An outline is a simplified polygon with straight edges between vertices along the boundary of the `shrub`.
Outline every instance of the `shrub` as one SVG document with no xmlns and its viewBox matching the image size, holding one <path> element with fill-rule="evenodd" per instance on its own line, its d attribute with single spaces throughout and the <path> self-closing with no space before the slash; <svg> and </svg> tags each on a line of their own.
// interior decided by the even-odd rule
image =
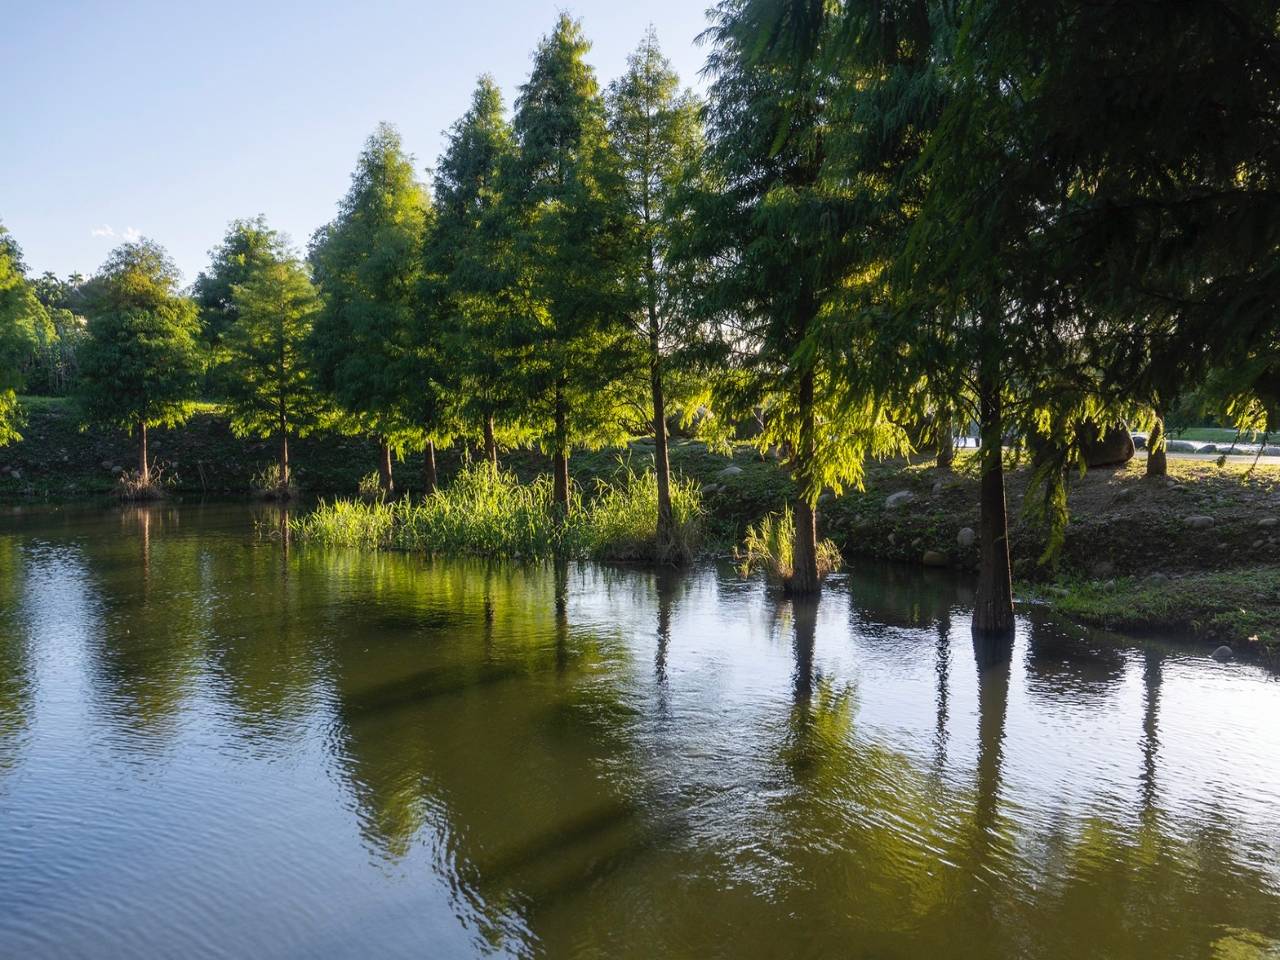
<svg viewBox="0 0 1280 960">
<path fill-rule="evenodd" d="M 292 471 L 287 469 L 285 482 L 280 481 L 278 464 L 270 462 L 261 466 L 250 478 L 250 488 L 254 496 L 266 500 L 275 500 L 284 501 L 296 497 L 297 491 Z"/>
</svg>

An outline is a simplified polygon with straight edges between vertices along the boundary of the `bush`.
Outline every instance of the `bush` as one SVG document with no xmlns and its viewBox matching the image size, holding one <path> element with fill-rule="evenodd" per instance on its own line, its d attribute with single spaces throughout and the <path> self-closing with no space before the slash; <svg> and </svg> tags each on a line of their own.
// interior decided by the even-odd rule
<svg viewBox="0 0 1280 960">
<path fill-rule="evenodd" d="M 552 481 L 545 475 L 523 485 L 513 473 L 497 470 L 485 463 L 463 468 L 450 486 L 419 501 L 404 499 L 388 503 L 341 500 L 320 504 L 314 512 L 290 522 L 297 537 L 321 544 L 409 550 L 431 554 L 529 558 L 560 557 L 620 560 L 653 559 L 665 561 L 692 556 L 700 536 L 702 512 L 698 491 L 691 482 L 672 483 L 677 542 L 661 556 L 656 539 L 657 489 L 653 471 L 638 474 L 625 465 L 612 480 L 597 480 L 591 498 L 585 498 L 576 486 L 571 490 L 568 515 L 560 519 L 554 507 Z"/>
<path fill-rule="evenodd" d="M 768 578 L 786 588 L 794 575 L 794 560 L 795 522 L 792 510 L 788 507 L 780 514 L 769 514 L 759 524 L 748 527 L 742 551 L 736 554 L 742 574 L 746 576 L 761 568 Z M 822 539 L 817 543 L 817 560 L 820 579 L 839 568 L 842 560 L 839 550 L 831 539 Z"/>
<path fill-rule="evenodd" d="M 297 491 L 292 471 L 287 469 L 285 482 L 281 482 L 279 474 L 279 465 L 274 462 L 268 462 L 260 467 L 250 479 L 250 488 L 254 496 L 266 500 L 285 501 L 296 497 Z"/>
</svg>

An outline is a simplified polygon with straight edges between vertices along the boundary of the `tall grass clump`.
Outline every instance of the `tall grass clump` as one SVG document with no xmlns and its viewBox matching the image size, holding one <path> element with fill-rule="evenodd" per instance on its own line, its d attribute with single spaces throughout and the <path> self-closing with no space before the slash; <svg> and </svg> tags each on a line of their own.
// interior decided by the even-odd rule
<svg viewBox="0 0 1280 960">
<path fill-rule="evenodd" d="M 771 514 L 762 519 L 760 524 L 747 527 L 743 548 L 737 552 L 741 573 L 746 576 L 757 570 L 763 570 L 767 578 L 787 589 L 794 575 L 794 560 L 795 522 L 792 510 L 788 507 L 780 514 Z M 829 539 L 823 539 L 817 543 L 817 564 L 820 579 L 840 568 L 842 560 L 838 547 Z"/>
<path fill-rule="evenodd" d="M 568 514 L 560 516 L 554 503 L 552 480 L 544 475 L 525 485 L 512 473 L 481 463 L 463 468 L 450 486 L 419 501 L 404 499 L 386 503 L 342 500 L 320 504 L 314 512 L 290 522 L 296 537 L 321 544 L 416 551 L 430 554 L 525 558 L 563 557 L 621 560 L 656 559 L 664 562 L 691 557 L 699 540 L 702 512 L 698 488 L 691 483 L 673 484 L 673 507 L 676 517 L 677 543 L 660 552 L 656 538 L 657 490 L 654 472 L 637 473 L 625 466 L 612 481 L 598 481 L 589 498 L 575 487 L 571 492 Z"/>
</svg>

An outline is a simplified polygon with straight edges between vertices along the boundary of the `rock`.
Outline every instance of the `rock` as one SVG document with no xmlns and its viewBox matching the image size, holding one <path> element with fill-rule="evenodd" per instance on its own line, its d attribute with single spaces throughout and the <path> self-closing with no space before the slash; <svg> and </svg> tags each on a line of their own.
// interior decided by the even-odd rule
<svg viewBox="0 0 1280 960">
<path fill-rule="evenodd" d="M 1184 524 L 1191 529 L 1208 529 L 1213 527 L 1215 522 L 1213 517 L 1205 515 L 1191 515 L 1184 518 Z"/>
<path fill-rule="evenodd" d="M 977 535 L 975 531 L 969 527 L 962 527 L 957 534 L 957 545 L 962 548 L 966 549 L 970 548 L 976 543 Z"/>
<path fill-rule="evenodd" d="M 1196 453 L 1199 449 L 1199 445 L 1190 441 L 1182 440 L 1168 440 L 1166 444 L 1166 451 L 1172 453 Z"/>
<path fill-rule="evenodd" d="M 123 468 L 119 465 L 113 465 L 111 468 L 112 473 L 118 475 L 122 474 L 124 472 Z"/>
<path fill-rule="evenodd" d="M 1144 450 L 1147 448 L 1148 440 L 1148 434 L 1137 432 L 1132 432 L 1131 436 L 1136 450 Z"/>
<path fill-rule="evenodd" d="M 1127 487 L 1118 491 L 1113 498 L 1115 502 L 1127 502 L 1133 499 L 1136 494 L 1134 489 Z"/>
<path fill-rule="evenodd" d="M 700 489 L 700 493 L 705 496 L 717 493 L 720 489 L 718 485 L 714 483 L 710 483 L 703 485 Z"/>
<path fill-rule="evenodd" d="M 741 475 L 745 472 L 742 468 L 735 465 L 730 465 L 718 472 L 717 476 L 721 478 L 727 478 L 736 477 Z"/>
<path fill-rule="evenodd" d="M 1275 527 L 1280 524 L 1280 518 L 1272 517 L 1259 518 L 1256 525 L 1260 528 L 1266 529 Z"/>
<path fill-rule="evenodd" d="M 1233 650 L 1229 646 L 1221 645 L 1213 651 L 1212 655 L 1213 659 L 1222 662 L 1230 661 L 1234 656 Z"/>
<path fill-rule="evenodd" d="M 933 550 L 926 550 L 923 555 L 922 561 L 925 566 L 934 567 L 944 567 L 949 565 L 949 558 L 944 554 L 939 551 Z"/>
<path fill-rule="evenodd" d="M 888 496 L 885 501 L 885 508 L 892 509 L 912 503 L 915 499 L 915 494 L 909 490 L 903 490 L 894 493 Z"/>
<path fill-rule="evenodd" d="M 103 470 L 110 471 L 112 470 L 112 463 L 108 460 L 103 460 L 100 465 Z"/>
<path fill-rule="evenodd" d="M 1263 448 L 1262 455 L 1267 456 L 1280 456 L 1280 446 L 1268 445 Z"/>
<path fill-rule="evenodd" d="M 18 480 L 22 480 L 22 474 L 20 470 L 16 468 L 10 469 L 10 475 L 13 479 Z"/>
<path fill-rule="evenodd" d="M 1079 427 L 1079 438 L 1082 450 L 1087 466 L 1091 469 L 1124 464 L 1133 458 L 1136 446 L 1126 425 L 1112 425 L 1103 430 L 1096 423 L 1086 422 Z"/>
<path fill-rule="evenodd" d="M 1154 572 L 1145 577 L 1145 582 L 1155 585 L 1169 583 L 1171 579 L 1168 575 L 1160 572 Z"/>
<path fill-rule="evenodd" d="M 941 494 L 943 490 L 943 485 L 941 481 L 936 481 L 932 487 L 932 495 L 937 496 Z"/>
<path fill-rule="evenodd" d="M 1106 559 L 1097 561 L 1090 566 L 1090 574 L 1092 578 L 1101 580 L 1113 576 L 1116 567 L 1112 561 Z"/>
<path fill-rule="evenodd" d="M 1251 543 L 1251 549 L 1256 551 L 1262 548 L 1265 544 L 1265 540 L 1260 538 Z"/>
<path fill-rule="evenodd" d="M 1218 449 L 1217 445 L 1213 443 L 1207 443 L 1202 445 L 1197 452 L 1202 454 L 1217 453 Z"/>
</svg>

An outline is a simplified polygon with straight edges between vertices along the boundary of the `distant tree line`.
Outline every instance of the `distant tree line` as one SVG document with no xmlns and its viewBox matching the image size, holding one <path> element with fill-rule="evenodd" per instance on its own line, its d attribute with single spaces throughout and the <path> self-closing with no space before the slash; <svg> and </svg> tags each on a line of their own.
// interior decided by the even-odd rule
<svg viewBox="0 0 1280 960">
<path fill-rule="evenodd" d="M 188 295 L 161 249 L 147 241 L 121 246 L 91 281 L 27 280 L 16 245 L 0 235 L 0 435 L 11 438 L 20 420 L 13 393 L 24 382 L 57 391 L 76 381 L 89 419 L 134 429 L 181 421 L 201 394 L 226 401 L 236 430 L 280 442 L 280 482 L 288 480 L 288 440 L 322 424 L 378 438 L 380 486 L 392 493 L 397 453 L 422 448 L 427 490 L 434 488 L 434 449 L 467 438 L 495 465 L 502 447 L 534 443 L 551 455 L 557 508 L 569 509 L 569 455 L 645 431 L 656 438 L 660 539 L 670 523 L 667 429 L 676 415 L 721 438 L 750 418 L 759 448 L 780 452 L 796 483 L 795 591 L 818 589 L 817 506 L 822 491 L 860 483 L 865 461 L 933 444 L 946 468 L 957 426 L 976 422 L 981 438 L 980 576 L 974 629 L 1000 633 L 1013 627 L 1002 448 L 1015 436 L 1032 452 L 1036 480 L 1029 505 L 1060 531 L 1065 522 L 1065 485 L 1087 431 L 1124 418 L 1153 427 L 1149 472 L 1163 471 L 1163 418 L 1191 395 L 1243 427 L 1280 427 L 1279 195 L 1280 2 L 1164 3 L 1124 0 L 724 0 L 709 14 L 706 102 L 683 90 L 650 32 L 615 83 L 600 89 L 579 23 L 564 15 L 541 43 L 509 117 L 493 80 L 483 76 L 426 184 L 390 125 L 368 139 L 336 217 L 313 235 L 303 262 L 262 218 L 235 221 Z"/>
</svg>

